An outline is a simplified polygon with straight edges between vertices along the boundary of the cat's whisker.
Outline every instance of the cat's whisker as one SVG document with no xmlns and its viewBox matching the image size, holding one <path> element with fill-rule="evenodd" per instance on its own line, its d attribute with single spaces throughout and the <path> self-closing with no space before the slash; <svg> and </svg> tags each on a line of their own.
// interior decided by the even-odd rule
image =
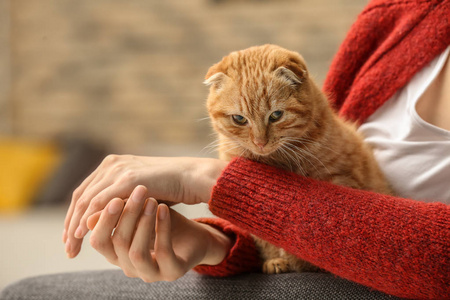
<svg viewBox="0 0 450 300">
<path fill-rule="evenodd" d="M 231 139 L 226 139 L 222 140 L 219 140 L 219 146 L 224 147 L 224 152 L 228 153 L 233 150 L 238 149 L 236 148 L 242 147 L 239 143 Z"/>
<path fill-rule="evenodd" d="M 317 146 L 331 151 L 334 153 L 339 155 L 340 154 L 333 149 L 324 145 L 318 141 L 302 137 L 283 137 L 282 139 L 286 141 L 293 142 L 297 142 L 303 144 L 307 144 Z"/>
<path fill-rule="evenodd" d="M 305 144 L 315 145 L 320 146 L 320 143 L 316 141 L 304 138 L 298 137 L 283 137 L 282 140 L 289 142 L 295 142 Z"/>
<path fill-rule="evenodd" d="M 200 152 L 201 153 L 208 154 L 219 151 L 219 147 L 223 147 L 225 152 L 229 152 L 241 146 L 237 143 L 237 142 L 230 139 L 226 139 L 220 140 L 222 139 L 216 139 L 204 147 Z"/>
<path fill-rule="evenodd" d="M 329 171 L 320 159 L 315 155 L 313 153 L 306 145 L 304 145 L 304 149 L 300 149 L 300 148 L 293 145 L 295 147 L 300 151 L 301 151 L 306 154 L 312 157 L 318 161 L 328 172 L 329 173 L 330 173 Z"/>
<path fill-rule="evenodd" d="M 279 148 L 287 157 L 289 165 L 292 161 L 293 162 L 300 173 L 304 176 L 306 176 L 306 172 L 302 166 L 302 158 L 305 158 L 303 157 L 299 157 L 300 153 L 297 153 L 291 149 L 286 145 L 285 144 L 281 144 L 281 147 Z M 292 171 L 296 171 L 295 170 L 290 164 Z"/>
<path fill-rule="evenodd" d="M 212 146 L 217 145 L 221 142 L 219 141 L 221 140 L 217 139 L 208 144 L 205 148 L 208 147 Z"/>
<path fill-rule="evenodd" d="M 304 161 L 308 162 L 310 164 L 315 168 L 317 168 L 303 155 L 302 154 L 301 149 L 292 144 L 288 143 L 285 143 L 284 145 L 286 150 L 288 150 L 291 154 L 292 152 L 292 156 L 297 158 L 297 160 L 301 162 Z"/>
<path fill-rule="evenodd" d="M 317 144 L 319 147 L 329 150 L 334 153 L 338 155 L 340 155 L 337 151 L 325 145 L 318 141 L 315 141 L 311 139 L 304 138 L 304 142 L 307 142 L 313 144 Z"/>
<path fill-rule="evenodd" d="M 282 157 L 282 161 L 284 165 L 284 162 L 287 162 L 289 169 L 289 171 L 294 171 L 293 166 L 292 168 L 291 162 L 288 155 L 286 155 L 285 150 L 280 147 L 275 151 Z"/>
<path fill-rule="evenodd" d="M 277 149 L 277 150 L 281 156 L 285 159 L 288 165 L 290 171 L 293 172 L 295 171 L 295 169 L 292 165 L 292 163 L 298 164 L 294 161 L 289 154 L 289 153 L 285 152 L 287 151 L 281 147 Z M 298 167 L 297 169 L 299 169 Z"/>
<path fill-rule="evenodd" d="M 213 152 L 218 150 L 219 146 L 223 145 L 227 145 L 227 142 L 229 143 L 229 141 L 223 141 L 217 139 L 210 143 L 201 150 L 201 153 L 204 153 L 209 154 Z"/>
<path fill-rule="evenodd" d="M 292 153 L 291 157 L 295 158 L 298 163 L 304 171 L 305 177 L 307 173 L 305 167 L 303 162 L 307 162 L 315 168 L 314 164 L 313 164 L 303 155 L 301 151 L 298 151 L 296 148 L 292 149 L 289 144 L 285 144 L 285 149 L 291 153 Z"/>
<path fill-rule="evenodd" d="M 303 176 L 307 176 L 307 173 L 303 165 L 303 162 L 304 158 L 301 154 L 293 152 L 290 155 L 295 163 L 297 167 L 301 172 L 301 173 Z"/>
<path fill-rule="evenodd" d="M 236 149 L 241 148 L 243 148 L 239 145 L 235 145 L 235 146 L 224 150 L 225 153 L 228 153 Z"/>
<path fill-rule="evenodd" d="M 285 144 L 287 149 L 293 153 L 294 155 L 298 155 L 309 163 L 315 168 L 315 165 L 310 162 L 304 155 L 301 154 L 305 153 L 302 151 L 304 150 L 299 147 L 291 143 L 288 142 Z"/>
<path fill-rule="evenodd" d="M 289 147 L 285 147 L 287 152 L 294 162 L 296 164 L 297 168 L 301 170 L 303 175 L 306 176 L 307 174 L 306 170 L 304 169 L 303 164 L 304 156 L 303 156 L 299 153 L 295 153 L 295 151 L 292 151 Z"/>
<path fill-rule="evenodd" d="M 283 158 L 280 161 L 284 164 L 285 161 L 289 162 L 289 158 L 284 154 L 284 150 L 279 147 L 275 150 L 275 154 L 276 152 L 278 156 L 279 155 Z M 290 164 L 289 163 L 289 168 L 291 172 L 292 170 L 292 168 Z"/>
<path fill-rule="evenodd" d="M 202 151 L 208 149 L 212 149 L 216 148 L 220 145 L 220 141 L 218 140 L 214 140 L 203 148 Z"/>
<path fill-rule="evenodd" d="M 208 115 L 208 117 L 200 118 L 195 121 L 197 122 L 201 122 L 206 120 L 210 120 L 211 119 Z"/>
<path fill-rule="evenodd" d="M 316 172 L 320 173 L 319 169 L 317 167 L 311 160 L 306 158 L 306 157 L 302 155 L 305 159 L 316 171 Z M 306 154 L 311 156 L 309 152 L 302 149 L 299 149 L 300 153 Z M 321 161 L 319 159 L 319 162 L 323 165 Z M 327 168 L 324 165 L 325 169 Z"/>
<path fill-rule="evenodd" d="M 224 140 L 220 142 L 221 145 L 226 146 L 233 146 L 238 145 L 240 144 L 235 141 L 231 140 Z"/>
<path fill-rule="evenodd" d="M 239 157 L 243 157 L 247 155 L 245 154 L 250 151 L 246 150 L 248 149 L 242 148 L 241 153 L 240 152 Z"/>
<path fill-rule="evenodd" d="M 312 153 L 307 147 L 306 145 L 302 145 L 305 147 L 303 149 L 291 143 L 288 143 L 288 145 L 296 149 L 293 149 L 294 152 L 297 151 L 304 154 L 308 155 L 318 161 L 329 174 L 331 175 L 331 173 L 328 169 L 319 158 Z M 315 171 L 320 172 L 314 164 L 312 164 L 310 160 L 306 160 L 317 170 Z"/>
<path fill-rule="evenodd" d="M 210 154 L 214 152 L 218 151 L 218 146 L 214 147 L 206 148 L 204 148 L 199 152 L 202 154 Z"/>
</svg>

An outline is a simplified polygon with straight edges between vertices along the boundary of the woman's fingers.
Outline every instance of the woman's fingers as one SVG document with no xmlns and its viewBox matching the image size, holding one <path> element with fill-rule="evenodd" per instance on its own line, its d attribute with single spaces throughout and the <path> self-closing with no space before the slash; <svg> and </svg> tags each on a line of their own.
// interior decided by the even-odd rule
<svg viewBox="0 0 450 300">
<path fill-rule="evenodd" d="M 152 238 L 155 227 L 156 210 L 158 205 L 155 199 L 151 198 L 147 200 L 137 227 L 135 233 L 129 252 L 129 257 L 140 278 L 147 282 L 153 282 L 157 278 L 159 278 L 158 271 L 158 267 L 156 263 L 153 259 L 150 251 L 153 247 L 153 240 Z"/>
<path fill-rule="evenodd" d="M 155 246 L 155 258 L 158 266 L 162 280 L 169 281 L 175 280 L 184 275 L 186 272 L 174 252 L 172 243 L 171 230 L 170 210 L 164 203 L 158 206 L 157 214 Z"/>
<path fill-rule="evenodd" d="M 147 188 L 138 185 L 134 190 L 126 204 L 119 197 L 112 200 L 103 211 L 93 214 L 88 220 L 89 227 L 93 229 L 90 240 L 92 247 L 106 257 L 108 261 L 120 267 L 128 277 L 138 277 L 147 282 L 175 280 L 184 275 L 189 268 L 197 263 L 189 260 L 201 251 L 191 249 L 198 247 L 196 238 L 200 232 L 192 232 L 192 228 L 186 225 L 175 212 L 172 221 L 171 210 L 164 204 L 158 205 L 157 201 L 151 198 L 146 200 Z M 179 247 L 180 257 L 175 254 L 173 239 L 182 239 L 174 243 Z M 173 236 L 173 230 L 178 231 L 178 235 Z"/>
<path fill-rule="evenodd" d="M 74 191 L 72 196 L 71 203 L 67 212 L 64 224 L 63 238 L 63 242 L 65 243 L 67 242 L 69 227 L 72 218 L 73 212 L 74 214 L 76 204 L 85 190 L 89 185 L 95 177 L 97 173 L 97 169 L 87 177 L 78 188 Z"/>
<path fill-rule="evenodd" d="M 132 277 L 136 275 L 135 269 L 129 258 L 129 252 L 132 241 L 134 238 L 134 233 L 138 222 L 146 199 L 147 189 L 143 186 L 137 186 L 132 193 L 126 204 L 123 212 L 112 239 L 116 253 L 120 262 L 121 267 L 127 276 Z"/>
<path fill-rule="evenodd" d="M 89 230 L 93 231 L 98 222 L 100 217 L 103 210 L 101 211 L 99 211 L 91 215 L 87 220 L 87 226 L 89 229 Z"/>
<path fill-rule="evenodd" d="M 78 199 L 75 204 L 74 209 L 71 215 L 70 223 L 67 232 L 66 251 L 69 257 L 72 258 L 76 256 L 79 252 L 81 248 L 82 240 L 82 236 L 77 233 L 80 227 L 80 221 L 85 212 L 89 206 L 91 200 L 103 190 L 106 188 L 109 183 L 108 181 L 104 181 L 96 183 L 95 177 L 87 189 L 83 193 Z M 103 207 L 97 210 L 99 211 L 103 209 L 107 202 L 105 202 Z M 115 195 L 108 199 L 109 200 L 119 196 Z M 69 242 L 70 246 L 67 245 L 67 242 Z M 83 228 L 87 226 L 83 223 L 84 227 Z M 87 227 L 86 232 L 87 234 Z"/>
<path fill-rule="evenodd" d="M 120 192 L 124 189 L 123 184 L 118 191 L 117 185 L 112 185 L 104 189 L 99 191 L 97 195 L 89 202 L 87 207 L 85 211 L 81 211 L 82 215 L 79 221 L 79 225 L 75 231 L 75 238 L 82 239 L 88 232 L 87 219 L 93 214 L 97 212 L 102 210 L 110 200 L 116 197 L 124 199 L 130 195 L 126 195 Z"/>
<path fill-rule="evenodd" d="M 124 201 L 118 198 L 112 200 L 101 213 L 97 224 L 92 232 L 90 239 L 90 242 L 93 248 L 103 255 L 108 261 L 118 266 L 118 258 L 115 251 L 114 246 L 112 242 L 111 237 L 121 215 L 124 205 Z"/>
<path fill-rule="evenodd" d="M 97 168 L 74 192 L 69 210 L 66 217 L 65 228 L 63 235 L 63 239 L 66 243 L 66 251 L 69 257 L 75 257 L 81 249 L 82 238 L 88 231 L 85 223 L 88 216 L 84 219 L 84 223 L 80 224 L 81 220 L 93 199 L 103 191 L 108 189 L 113 184 L 123 183 L 123 173 L 128 174 L 123 170 L 126 169 L 126 164 L 121 161 L 127 157 L 122 158 L 121 156 L 113 155 L 108 155 Z M 97 211 L 103 210 L 107 202 L 115 197 L 125 198 L 123 192 L 119 194 L 110 194 L 108 200 L 101 202 L 102 206 L 97 206 Z"/>
</svg>

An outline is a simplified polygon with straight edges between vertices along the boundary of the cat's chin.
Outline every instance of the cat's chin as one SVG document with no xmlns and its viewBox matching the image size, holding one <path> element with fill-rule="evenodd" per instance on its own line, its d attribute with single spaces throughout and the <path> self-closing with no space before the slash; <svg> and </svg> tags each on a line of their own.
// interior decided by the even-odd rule
<svg viewBox="0 0 450 300">
<path fill-rule="evenodd" d="M 252 150 L 252 152 L 255 156 L 263 158 L 267 158 L 269 157 L 277 151 L 276 147 L 275 149 L 267 149 L 260 151 L 262 150 L 256 150 L 258 151 Z"/>
</svg>

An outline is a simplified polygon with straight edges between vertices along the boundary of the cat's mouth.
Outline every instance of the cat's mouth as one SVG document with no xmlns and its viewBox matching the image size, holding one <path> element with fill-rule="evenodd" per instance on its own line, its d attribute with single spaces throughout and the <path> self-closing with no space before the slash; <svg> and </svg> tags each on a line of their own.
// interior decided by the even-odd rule
<svg viewBox="0 0 450 300">
<path fill-rule="evenodd" d="M 276 154 L 279 149 L 281 145 L 274 144 L 269 142 L 268 144 L 264 145 L 259 145 L 259 146 L 254 143 L 250 143 L 237 140 L 233 140 L 232 139 L 233 143 L 227 145 L 229 146 L 225 148 L 224 151 L 229 153 L 233 155 L 247 158 L 252 159 L 257 159 L 263 158 L 265 159 Z M 231 147 L 228 149 L 226 148 Z"/>
<path fill-rule="evenodd" d="M 253 149 L 248 149 L 256 155 L 263 157 L 267 157 L 271 155 L 277 151 L 278 149 L 278 147 L 274 146 L 269 146 L 261 147 L 255 146 L 251 148 Z"/>
</svg>

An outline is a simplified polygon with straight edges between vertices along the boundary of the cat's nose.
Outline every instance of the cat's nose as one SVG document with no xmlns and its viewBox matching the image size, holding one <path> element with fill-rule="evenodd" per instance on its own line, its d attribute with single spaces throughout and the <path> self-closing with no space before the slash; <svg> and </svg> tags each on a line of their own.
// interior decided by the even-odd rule
<svg viewBox="0 0 450 300">
<path fill-rule="evenodd" d="M 263 150 L 263 148 L 267 145 L 268 141 L 264 139 L 256 139 L 252 142 L 254 142 L 254 144 L 262 150 Z"/>
</svg>

